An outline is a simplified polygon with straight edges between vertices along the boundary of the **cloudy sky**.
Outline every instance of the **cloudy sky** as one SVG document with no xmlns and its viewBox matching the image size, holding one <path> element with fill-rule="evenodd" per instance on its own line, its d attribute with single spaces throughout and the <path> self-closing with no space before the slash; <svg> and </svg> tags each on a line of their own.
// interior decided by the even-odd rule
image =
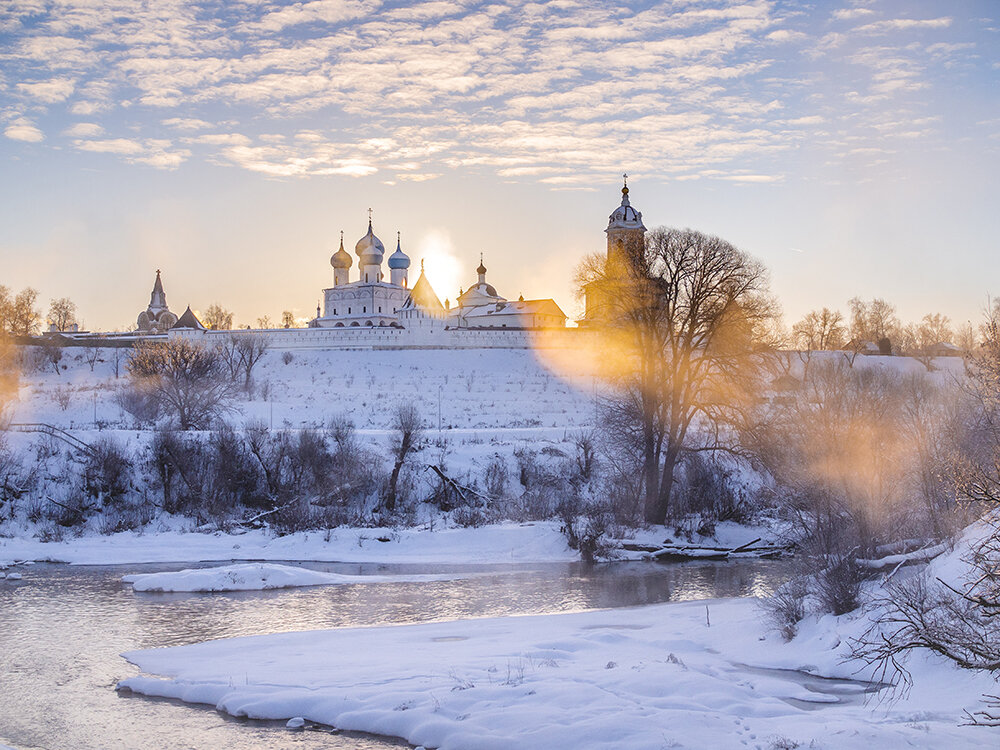
<svg viewBox="0 0 1000 750">
<path fill-rule="evenodd" d="M 817 306 L 840 307 L 853 295 L 886 297 L 910 320 L 938 310 L 957 320 L 975 319 L 989 292 L 1000 296 L 1000 199 L 1000 6 L 995 2 L 713 0 L 500 2 L 337 0 L 3 0 L 0 17 L 0 285 L 37 288 L 43 301 L 69 295 L 90 328 L 128 327 L 146 304 L 155 269 L 162 268 L 169 304 L 178 312 L 220 302 L 245 323 L 289 309 L 307 317 L 333 276 L 328 262 L 343 229 L 349 250 L 366 229 L 368 207 L 387 247 L 398 231 L 416 266 L 422 256 L 442 299 L 470 284 L 482 251 L 493 283 L 508 297 L 553 296 L 571 316 L 578 310 L 570 279 L 580 256 L 603 247 L 607 215 L 617 205 L 623 171 L 647 226 L 688 226 L 722 236 L 766 262 L 790 323 Z"/>
</svg>

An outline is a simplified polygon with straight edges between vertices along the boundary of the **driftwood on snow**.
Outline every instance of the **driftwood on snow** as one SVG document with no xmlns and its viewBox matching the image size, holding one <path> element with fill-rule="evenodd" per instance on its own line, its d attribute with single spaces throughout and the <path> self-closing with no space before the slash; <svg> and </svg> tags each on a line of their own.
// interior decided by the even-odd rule
<svg viewBox="0 0 1000 750">
<path fill-rule="evenodd" d="M 661 561 L 709 560 L 724 560 L 732 557 L 739 558 L 748 557 L 767 558 L 780 556 L 791 551 L 793 545 L 767 544 L 759 544 L 762 540 L 758 538 L 737 547 L 724 547 L 704 545 L 666 543 L 658 546 L 654 546 L 625 543 L 622 548 L 629 551 L 646 552 L 649 559 Z"/>
</svg>

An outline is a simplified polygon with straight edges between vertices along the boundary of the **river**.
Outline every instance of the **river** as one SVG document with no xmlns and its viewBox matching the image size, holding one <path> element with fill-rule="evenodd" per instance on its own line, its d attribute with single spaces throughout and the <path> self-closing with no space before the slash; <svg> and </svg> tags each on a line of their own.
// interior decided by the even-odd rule
<svg viewBox="0 0 1000 750">
<path fill-rule="evenodd" d="M 349 574 L 475 573 L 473 577 L 438 582 L 337 585 L 271 591 L 216 594 L 141 594 L 120 581 L 124 574 L 209 566 L 172 564 L 112 566 L 29 565 L 16 569 L 24 575 L 21 581 L 0 580 L 0 741 L 20 749 L 75 750 L 86 748 L 179 750 L 233 748 L 297 749 L 326 748 L 359 750 L 396 747 L 400 744 L 381 738 L 324 731 L 294 732 L 277 723 L 234 720 L 212 710 L 115 692 L 117 682 L 138 672 L 119 655 L 124 651 L 168 646 L 238 636 L 350 626 L 412 623 L 473 617 L 565 612 L 686 600 L 766 594 L 787 577 L 787 562 L 751 560 L 725 563 L 656 563 L 554 564 L 477 566 L 305 563 L 307 568 Z"/>
</svg>

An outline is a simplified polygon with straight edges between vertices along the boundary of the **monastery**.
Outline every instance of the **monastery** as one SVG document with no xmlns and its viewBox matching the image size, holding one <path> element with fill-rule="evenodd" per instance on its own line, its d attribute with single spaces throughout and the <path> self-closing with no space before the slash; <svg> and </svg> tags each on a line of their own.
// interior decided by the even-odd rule
<svg viewBox="0 0 1000 750">
<path fill-rule="evenodd" d="M 576 328 L 566 327 L 567 316 L 553 299 L 507 300 L 487 279 L 487 270 L 481 255 L 475 282 L 457 295 L 454 305 L 447 298 L 443 304 L 425 275 L 422 261 L 417 281 L 409 284 L 410 258 L 402 248 L 399 232 L 394 252 L 387 257 L 383 242 L 375 233 L 370 213 L 367 231 L 356 243 L 357 275 L 352 279 L 355 259 L 345 250 L 342 231 L 339 248 L 329 260 L 333 270 L 333 285 L 322 290 L 322 301 L 306 328 L 259 329 L 242 331 L 268 337 L 270 346 L 285 348 L 313 348 L 480 347 L 573 346 L 600 317 L 609 288 L 593 285 L 586 287 L 586 312 Z M 206 330 L 189 306 L 179 318 L 169 310 L 158 270 L 148 307 L 138 315 L 136 335 L 167 335 L 171 337 L 199 338 L 232 335 L 233 331 Z M 641 213 L 631 206 L 627 184 L 623 185 L 621 203 L 610 215 L 606 230 L 608 259 L 641 247 L 646 230 Z"/>
</svg>

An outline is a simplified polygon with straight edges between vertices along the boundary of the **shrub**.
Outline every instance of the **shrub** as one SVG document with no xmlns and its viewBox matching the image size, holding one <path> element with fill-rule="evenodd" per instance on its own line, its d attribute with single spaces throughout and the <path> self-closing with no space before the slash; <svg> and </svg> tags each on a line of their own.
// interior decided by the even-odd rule
<svg viewBox="0 0 1000 750">
<path fill-rule="evenodd" d="M 861 583 L 864 577 L 864 571 L 858 564 L 853 552 L 830 555 L 826 560 L 827 565 L 816 576 L 816 595 L 821 610 L 836 615 L 841 615 L 855 610 L 860 604 Z"/>
<path fill-rule="evenodd" d="M 92 445 L 92 451 L 85 460 L 83 472 L 83 495 L 106 507 L 120 505 L 131 489 L 132 467 L 131 459 L 112 437 L 102 437 Z"/>
<path fill-rule="evenodd" d="M 806 615 L 806 600 L 808 593 L 808 578 L 804 576 L 797 576 L 775 590 L 770 597 L 763 598 L 760 605 L 770 623 L 776 627 L 787 642 L 796 635 L 798 624 Z"/>
</svg>

